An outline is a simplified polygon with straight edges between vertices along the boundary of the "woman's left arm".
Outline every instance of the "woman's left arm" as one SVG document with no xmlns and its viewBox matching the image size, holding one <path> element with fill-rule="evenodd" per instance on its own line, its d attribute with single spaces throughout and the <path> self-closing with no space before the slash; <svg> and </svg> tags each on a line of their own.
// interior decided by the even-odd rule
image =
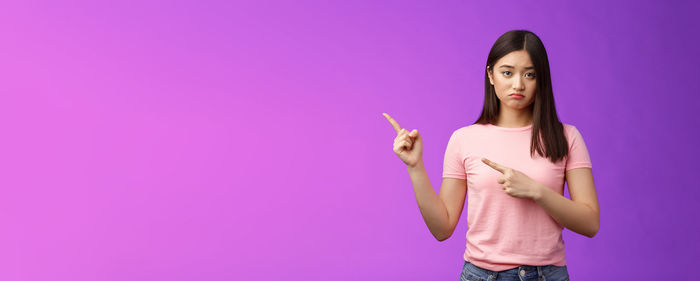
<svg viewBox="0 0 700 281">
<path fill-rule="evenodd" d="M 571 200 L 556 192 L 540 183 L 538 190 L 532 199 L 545 209 L 547 213 L 557 221 L 561 225 L 575 232 L 591 238 L 595 236 L 599 229 L 600 223 L 599 207 L 592 174 L 592 168 L 577 168 L 566 171 L 565 175 L 569 190 Z"/>
<path fill-rule="evenodd" d="M 568 184 L 571 200 L 558 193 L 541 183 L 536 181 L 519 171 L 482 158 L 482 162 L 491 167 L 503 175 L 496 180 L 508 195 L 518 198 L 532 199 L 545 209 L 547 213 L 561 225 L 575 232 L 593 238 L 598 231 L 600 223 L 598 203 L 591 168 L 576 168 L 566 171 L 565 176 Z"/>
</svg>

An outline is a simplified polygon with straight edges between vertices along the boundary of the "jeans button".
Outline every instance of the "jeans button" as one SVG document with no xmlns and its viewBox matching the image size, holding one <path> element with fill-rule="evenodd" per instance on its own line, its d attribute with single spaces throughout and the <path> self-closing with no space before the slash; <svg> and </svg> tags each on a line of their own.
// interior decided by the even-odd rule
<svg viewBox="0 0 700 281">
<path fill-rule="evenodd" d="M 525 270 L 521 270 L 520 273 L 521 276 L 525 276 L 526 273 Z"/>
</svg>

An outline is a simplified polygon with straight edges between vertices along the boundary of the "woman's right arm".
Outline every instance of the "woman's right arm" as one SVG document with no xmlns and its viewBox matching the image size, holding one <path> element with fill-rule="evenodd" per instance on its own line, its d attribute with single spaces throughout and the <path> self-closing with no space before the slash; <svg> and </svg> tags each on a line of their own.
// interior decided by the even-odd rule
<svg viewBox="0 0 700 281">
<path fill-rule="evenodd" d="M 444 177 L 442 183 L 439 194 L 436 194 L 429 180 L 422 161 L 420 161 L 414 166 L 407 166 L 412 183 L 419 208 L 424 220 L 432 235 L 439 241 L 443 241 L 450 237 L 454 231 L 461 215 L 465 201 L 467 188 L 466 180 L 462 179 Z"/>
<path fill-rule="evenodd" d="M 397 136 L 394 141 L 394 151 L 397 155 L 407 166 L 412 183 L 419 208 L 425 222 L 433 236 L 440 242 L 450 237 L 455 229 L 463 208 L 467 187 L 466 180 L 453 178 L 443 178 L 442 185 L 438 196 L 436 194 L 429 180 L 422 161 L 422 139 L 417 130 L 409 131 L 403 128 L 392 118 L 387 113 L 383 114 L 390 123 L 396 132 Z"/>
</svg>

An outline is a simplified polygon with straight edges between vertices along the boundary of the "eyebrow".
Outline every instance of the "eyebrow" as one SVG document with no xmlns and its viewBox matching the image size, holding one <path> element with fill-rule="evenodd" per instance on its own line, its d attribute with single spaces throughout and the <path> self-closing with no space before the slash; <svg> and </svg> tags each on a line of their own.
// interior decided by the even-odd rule
<svg viewBox="0 0 700 281">
<path fill-rule="evenodd" d="M 514 68 L 513 66 L 507 65 L 502 65 L 498 68 Z M 534 66 L 527 66 L 529 67 L 527 67 L 523 68 L 527 70 L 531 69 L 534 69 Z"/>
</svg>

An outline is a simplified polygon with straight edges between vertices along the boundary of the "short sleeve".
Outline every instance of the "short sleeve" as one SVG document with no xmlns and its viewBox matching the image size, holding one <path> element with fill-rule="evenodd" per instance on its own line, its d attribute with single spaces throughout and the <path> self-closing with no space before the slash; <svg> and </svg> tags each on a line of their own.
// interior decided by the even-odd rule
<svg viewBox="0 0 700 281">
<path fill-rule="evenodd" d="M 455 131 L 451 136 L 448 142 L 445 152 L 443 167 L 443 177 L 446 177 L 462 179 L 466 179 L 466 172 L 463 159 L 464 159 L 461 148 L 461 143 L 459 138 L 459 134 Z"/>
<path fill-rule="evenodd" d="M 576 127 L 570 126 L 567 139 L 569 148 L 565 171 L 567 171 L 572 169 L 585 167 L 592 168 L 590 157 L 586 146 L 584 141 L 580 133 Z"/>
</svg>

